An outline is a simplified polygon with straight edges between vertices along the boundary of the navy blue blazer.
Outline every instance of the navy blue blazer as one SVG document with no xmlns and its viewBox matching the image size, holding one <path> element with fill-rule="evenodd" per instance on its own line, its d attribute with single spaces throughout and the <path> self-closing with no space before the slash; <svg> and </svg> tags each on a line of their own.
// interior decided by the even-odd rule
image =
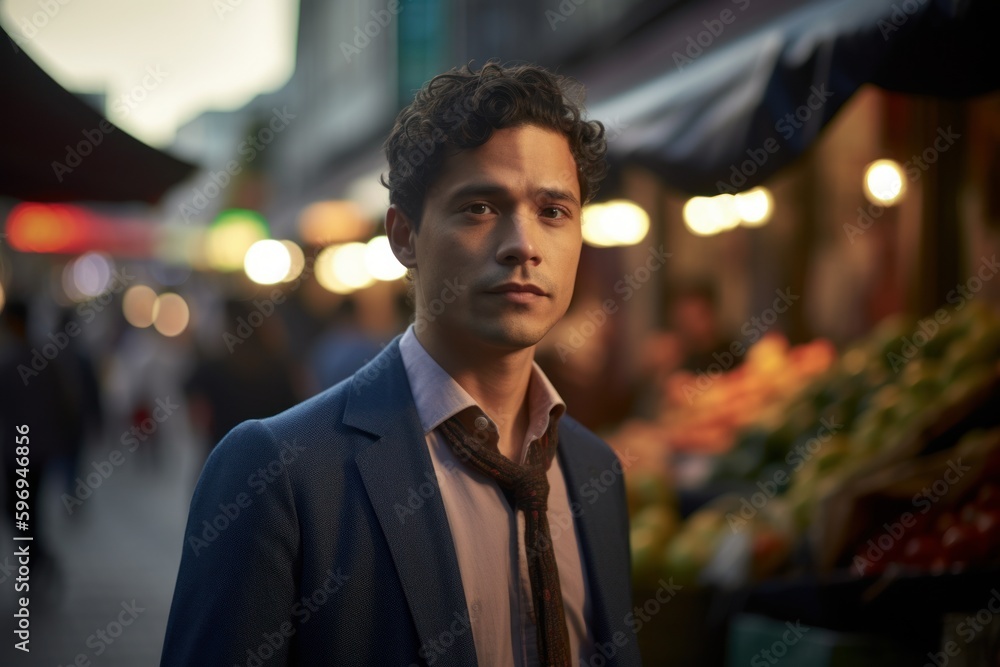
<svg viewBox="0 0 1000 667">
<path fill-rule="evenodd" d="M 448 521 L 400 353 L 398 337 L 354 376 L 277 416 L 241 423 L 218 444 L 207 460 L 192 498 L 181 563 L 169 617 L 161 663 L 162 667 L 257 667 L 283 665 L 374 666 L 433 665 L 463 667 L 478 665 L 467 606 Z M 607 487 L 590 482 L 603 472 L 621 470 L 609 445 L 566 415 L 561 419 L 558 461 L 565 476 L 591 594 L 594 637 L 611 656 L 602 665 L 641 665 L 636 638 L 628 622 L 632 608 L 627 510 L 621 474 Z"/>
</svg>

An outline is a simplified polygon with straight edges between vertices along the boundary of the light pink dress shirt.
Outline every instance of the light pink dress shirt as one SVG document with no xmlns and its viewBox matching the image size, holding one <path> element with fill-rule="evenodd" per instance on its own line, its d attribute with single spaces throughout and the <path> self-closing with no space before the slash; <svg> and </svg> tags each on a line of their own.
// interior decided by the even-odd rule
<svg viewBox="0 0 1000 667">
<path fill-rule="evenodd" d="M 524 540 L 524 512 L 512 510 L 496 481 L 472 469 L 456 457 L 437 427 L 449 418 L 471 407 L 488 421 L 494 449 L 498 438 L 495 421 L 478 406 L 473 398 L 425 351 L 410 325 L 400 341 L 401 356 L 408 377 L 445 508 L 459 565 L 479 667 L 534 667 L 538 662 L 534 617 Z M 573 665 L 588 661 L 593 654 L 590 596 L 563 473 L 556 459 L 547 471 L 550 488 L 547 513 L 556 557 Z M 529 444 L 545 433 L 550 419 L 559 419 L 566 406 L 538 365 L 533 363 L 528 392 L 530 420 L 522 451 L 526 458 Z"/>
</svg>

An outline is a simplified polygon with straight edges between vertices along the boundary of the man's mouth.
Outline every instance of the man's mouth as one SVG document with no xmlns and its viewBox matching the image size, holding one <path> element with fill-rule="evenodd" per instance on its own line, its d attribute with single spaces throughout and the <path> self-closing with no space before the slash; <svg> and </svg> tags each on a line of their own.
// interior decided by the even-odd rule
<svg viewBox="0 0 1000 667">
<path fill-rule="evenodd" d="M 540 286 L 532 283 L 522 283 L 510 281 L 499 285 L 486 290 L 487 292 L 517 303 L 530 303 L 549 296 Z"/>
</svg>

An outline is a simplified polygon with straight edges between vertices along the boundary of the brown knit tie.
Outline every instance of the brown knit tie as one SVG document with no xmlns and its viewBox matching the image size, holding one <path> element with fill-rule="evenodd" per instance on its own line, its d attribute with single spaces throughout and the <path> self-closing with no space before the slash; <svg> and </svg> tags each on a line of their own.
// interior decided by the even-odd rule
<svg viewBox="0 0 1000 667">
<path fill-rule="evenodd" d="M 457 457 L 476 470 L 496 480 L 501 489 L 512 494 L 515 500 L 515 510 L 523 509 L 525 518 L 525 543 L 535 618 L 539 663 L 545 667 L 571 667 L 571 656 L 556 560 L 547 517 L 547 501 L 549 490 L 547 471 L 555 455 L 558 438 L 556 420 L 551 420 L 549 430 L 529 448 L 527 463 L 523 466 L 515 464 L 497 451 L 484 446 L 486 438 L 473 437 L 455 415 L 443 423 L 441 429 Z"/>
</svg>

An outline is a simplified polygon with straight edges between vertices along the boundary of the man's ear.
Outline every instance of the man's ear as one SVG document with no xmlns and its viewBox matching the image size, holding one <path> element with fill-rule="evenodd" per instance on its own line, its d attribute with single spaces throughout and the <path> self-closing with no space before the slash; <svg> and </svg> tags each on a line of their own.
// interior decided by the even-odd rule
<svg viewBox="0 0 1000 667">
<path fill-rule="evenodd" d="M 417 265 L 415 247 L 417 230 L 412 221 L 397 205 L 392 204 L 387 211 L 385 219 L 385 229 L 392 251 L 399 262 L 408 269 L 415 269 Z"/>
</svg>

